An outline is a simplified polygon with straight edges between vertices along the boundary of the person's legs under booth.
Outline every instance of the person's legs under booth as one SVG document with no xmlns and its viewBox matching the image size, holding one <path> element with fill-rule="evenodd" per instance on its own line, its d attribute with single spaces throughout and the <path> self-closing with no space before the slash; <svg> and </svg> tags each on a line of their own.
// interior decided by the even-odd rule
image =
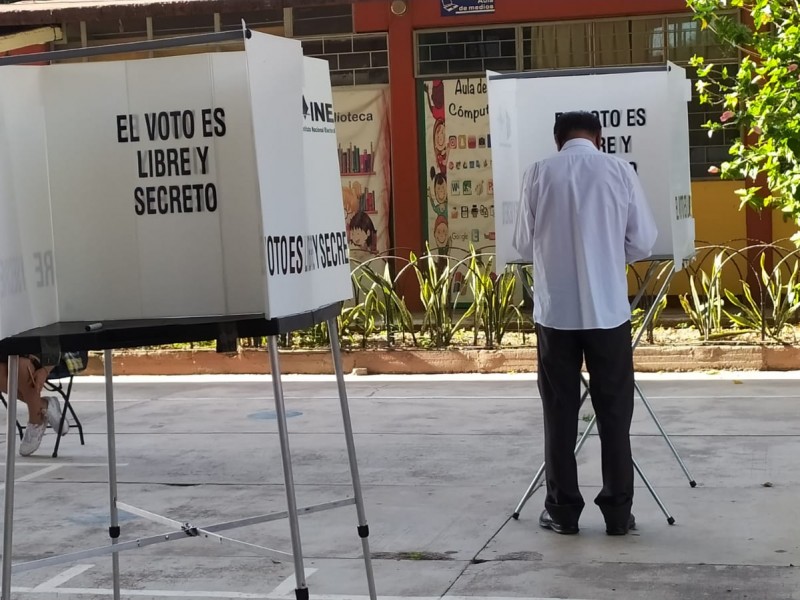
<svg viewBox="0 0 800 600">
<path fill-rule="evenodd" d="M 581 394 L 580 372 L 583 360 L 583 354 L 580 341 L 580 332 L 554 329 L 536 325 L 537 338 L 538 386 L 543 406 L 545 442 L 545 469 L 547 492 L 544 511 L 540 518 L 540 525 L 552 529 L 558 533 L 577 533 L 579 518 L 584 507 L 584 501 L 579 490 L 576 461 L 574 451 L 578 430 L 578 422 Z"/>
</svg>

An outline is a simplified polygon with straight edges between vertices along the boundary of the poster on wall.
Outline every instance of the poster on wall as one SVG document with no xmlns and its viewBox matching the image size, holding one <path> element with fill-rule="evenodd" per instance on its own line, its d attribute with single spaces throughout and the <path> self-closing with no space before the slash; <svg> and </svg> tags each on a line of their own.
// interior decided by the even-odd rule
<svg viewBox="0 0 800 600">
<path fill-rule="evenodd" d="M 457 16 L 469 14 L 480 14 L 493 13 L 495 10 L 495 0 L 441 0 L 441 16 Z"/>
<path fill-rule="evenodd" d="M 433 253 L 459 260 L 468 255 L 471 246 L 480 252 L 493 253 L 495 244 L 494 219 L 494 184 L 492 172 L 492 140 L 489 130 L 489 116 L 486 78 L 461 78 L 452 80 L 432 80 L 423 83 L 423 99 L 425 115 L 424 162 L 423 166 L 426 182 L 423 192 L 427 213 L 427 240 Z"/>
<path fill-rule="evenodd" d="M 375 87 L 370 86 L 334 90 L 333 98 L 336 124 L 338 153 L 342 192 L 342 200 L 345 217 L 352 268 L 385 252 L 391 247 L 389 224 L 390 218 L 390 138 L 388 114 L 389 93 L 387 86 Z"/>
</svg>

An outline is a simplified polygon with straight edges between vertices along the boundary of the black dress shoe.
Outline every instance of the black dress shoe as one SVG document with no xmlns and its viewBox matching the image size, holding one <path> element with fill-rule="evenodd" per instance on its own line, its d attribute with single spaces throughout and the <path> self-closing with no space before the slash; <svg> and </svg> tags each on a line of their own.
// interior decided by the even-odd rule
<svg viewBox="0 0 800 600">
<path fill-rule="evenodd" d="M 559 534 L 566 535 L 573 535 L 578 533 L 579 529 L 577 525 L 568 526 L 560 524 L 554 521 L 546 509 L 544 510 L 539 517 L 539 525 L 544 528 L 549 529 Z"/>
<path fill-rule="evenodd" d="M 607 535 L 618 536 L 626 535 L 630 530 L 636 530 L 636 523 L 634 515 L 630 514 L 627 526 L 617 525 L 607 525 L 606 531 Z"/>
</svg>

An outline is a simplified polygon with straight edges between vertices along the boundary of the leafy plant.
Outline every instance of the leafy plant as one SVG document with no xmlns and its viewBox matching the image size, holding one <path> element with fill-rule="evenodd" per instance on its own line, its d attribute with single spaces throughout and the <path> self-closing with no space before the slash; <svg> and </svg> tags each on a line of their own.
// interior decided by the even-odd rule
<svg viewBox="0 0 800 600">
<path fill-rule="evenodd" d="M 363 304 L 357 303 L 351 306 L 344 305 L 338 319 L 338 326 L 341 346 L 348 346 L 352 345 L 354 335 L 359 328 L 358 324 L 362 317 L 364 309 Z"/>
<path fill-rule="evenodd" d="M 380 306 L 382 310 L 383 324 L 387 332 L 387 339 L 391 342 L 394 332 L 398 331 L 404 336 L 410 334 L 414 347 L 417 343 L 412 314 L 408 308 L 403 297 L 398 294 L 395 288 L 395 282 L 392 278 L 388 260 L 384 262 L 384 267 L 381 273 L 376 272 L 369 263 L 363 263 L 353 275 L 360 283 L 365 279 L 370 283 L 370 290 L 381 297 Z"/>
<path fill-rule="evenodd" d="M 663 312 L 667 305 L 667 295 L 664 295 L 656 307 L 652 318 L 650 321 L 648 331 L 650 344 L 653 342 L 652 335 L 652 330 L 658 323 Z M 632 311 L 631 320 L 631 327 L 633 332 L 637 332 L 643 325 L 647 310 L 638 307 Z"/>
<path fill-rule="evenodd" d="M 323 322 L 304 330 L 296 332 L 293 342 L 302 347 L 311 348 L 326 347 L 329 343 L 327 323 Z"/>
<path fill-rule="evenodd" d="M 493 270 L 494 256 L 489 256 L 486 261 L 471 247 L 469 269 L 471 276 L 469 281 L 473 297 L 472 305 L 476 323 L 476 336 L 478 327 L 483 330 L 488 348 L 493 348 L 495 344 L 500 345 L 510 325 L 514 322 L 519 326 L 522 321 L 522 315 L 520 310 L 521 302 L 515 303 L 514 297 L 516 289 L 517 279 L 509 264 L 499 276 Z"/>
<path fill-rule="evenodd" d="M 723 309 L 724 301 L 721 288 L 721 274 L 724 254 L 720 251 L 714 258 L 710 277 L 705 271 L 700 271 L 701 294 L 696 284 L 697 272 L 689 277 L 690 294 L 684 294 L 679 296 L 680 303 L 692 323 L 704 339 L 708 339 L 710 335 L 720 332 L 723 327 Z"/>
<path fill-rule="evenodd" d="M 760 262 L 761 271 L 760 276 L 762 287 L 761 300 L 755 299 L 747 282 L 742 282 L 744 300 L 739 299 L 729 289 L 724 292 L 732 305 L 740 310 L 736 315 L 726 311 L 724 312 L 737 326 L 761 331 L 774 339 L 779 340 L 782 333 L 800 308 L 800 291 L 798 281 L 798 267 L 800 263 L 796 261 L 785 285 L 783 281 L 781 264 L 770 272 L 766 267 L 765 263 L 766 255 L 762 254 Z"/>
<path fill-rule="evenodd" d="M 462 328 L 463 322 L 474 314 L 474 304 L 457 319 L 456 314 L 456 307 L 465 287 L 472 275 L 469 269 L 465 276 L 459 271 L 465 261 L 457 261 L 449 256 L 432 255 L 426 244 L 426 254 L 418 258 L 412 251 L 409 264 L 398 274 L 398 279 L 406 269 L 411 268 L 416 275 L 420 289 L 420 297 L 424 310 L 423 322 L 421 330 L 429 335 L 434 347 L 445 347 L 451 344 L 454 333 Z"/>
<path fill-rule="evenodd" d="M 755 208 L 776 207 L 797 222 L 800 218 L 800 0 L 688 0 L 688 6 L 693 9 L 702 29 L 713 31 L 724 45 L 743 54 L 737 73 L 733 76 L 726 67 L 720 68 L 698 56 L 691 61 L 700 79 L 696 85 L 701 103 L 716 106 L 721 113 L 719 120 L 706 123 L 710 133 L 726 129 L 744 132 L 745 137 L 734 143 L 730 150 L 731 159 L 710 170 L 726 179 L 760 181 L 757 185 L 737 190 L 742 202 Z M 750 18 L 741 22 L 725 11 L 740 9 L 747 11 Z M 795 242 L 800 241 L 800 234 L 795 234 Z"/>
</svg>

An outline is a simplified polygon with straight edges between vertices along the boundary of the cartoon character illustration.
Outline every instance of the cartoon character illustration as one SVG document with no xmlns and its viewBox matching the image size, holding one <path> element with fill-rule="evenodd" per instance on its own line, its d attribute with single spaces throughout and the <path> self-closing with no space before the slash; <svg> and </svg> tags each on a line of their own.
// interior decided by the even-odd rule
<svg viewBox="0 0 800 600">
<path fill-rule="evenodd" d="M 430 176 L 432 183 L 432 188 L 433 192 L 431 195 L 431 186 L 429 186 L 429 200 L 434 211 L 437 215 L 446 218 L 447 216 L 447 203 L 448 199 L 447 178 L 445 173 L 441 172 L 437 173 L 435 167 L 431 167 Z"/>
<path fill-rule="evenodd" d="M 434 226 L 434 239 L 440 254 L 446 254 L 449 247 L 449 225 L 447 219 L 442 216 L 437 216 Z"/>
<path fill-rule="evenodd" d="M 435 259 L 435 267 L 438 273 L 443 273 L 448 265 L 448 257 L 450 249 L 450 239 L 449 224 L 446 217 L 440 215 L 436 217 L 433 229 L 433 239 L 431 245 L 435 248 L 431 250 L 432 254 L 436 253 L 439 257 Z"/>
<path fill-rule="evenodd" d="M 350 222 L 349 229 L 349 242 L 352 248 L 355 249 L 373 253 L 377 253 L 377 231 L 369 215 L 363 211 L 359 211 L 354 214 Z"/>
<path fill-rule="evenodd" d="M 343 203 L 343 207 L 345 215 L 345 220 L 348 228 L 353 217 L 359 211 L 359 205 L 358 194 L 354 186 L 358 186 L 360 189 L 360 185 L 356 182 L 352 186 L 342 187 Z"/>
<path fill-rule="evenodd" d="M 429 109 L 434 120 L 440 120 L 443 122 L 445 118 L 445 94 L 443 82 L 442 80 L 435 80 L 430 83 L 430 88 L 428 83 L 425 84 L 426 97 L 427 97 Z"/>
<path fill-rule="evenodd" d="M 433 129 L 433 147 L 436 157 L 436 161 L 440 171 L 445 172 L 447 171 L 448 151 L 448 142 L 445 127 L 445 123 L 443 119 L 437 119 L 434 124 Z"/>
</svg>

